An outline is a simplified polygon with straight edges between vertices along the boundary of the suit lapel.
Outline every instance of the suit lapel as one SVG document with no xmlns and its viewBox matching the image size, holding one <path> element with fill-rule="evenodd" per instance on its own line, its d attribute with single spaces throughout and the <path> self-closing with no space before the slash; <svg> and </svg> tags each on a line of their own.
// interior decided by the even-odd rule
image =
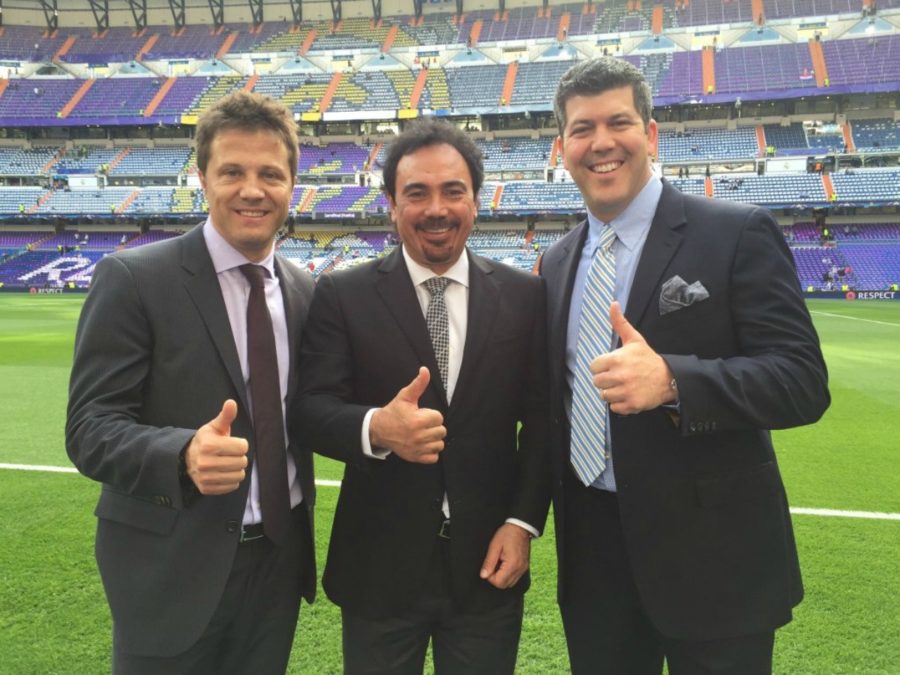
<svg viewBox="0 0 900 675">
<path fill-rule="evenodd" d="M 548 292 L 548 312 L 550 361 L 552 370 L 561 369 L 565 363 L 566 329 L 568 323 L 571 300 L 579 259 L 586 240 L 588 228 L 587 221 L 583 221 L 559 242 L 559 254 L 542 260 L 541 273 L 546 281 Z"/>
<path fill-rule="evenodd" d="M 405 335 L 419 363 L 426 366 L 431 374 L 431 386 L 446 409 L 446 396 L 423 313 L 402 255 L 399 245 L 378 267 L 379 276 L 376 282 L 376 290 L 388 311 L 393 317 L 399 328 Z"/>
<path fill-rule="evenodd" d="M 244 380 L 227 313 L 216 273 L 207 249 L 202 231 L 202 226 L 198 226 L 182 237 L 183 244 L 182 265 L 188 275 L 184 283 L 186 290 L 203 320 L 211 339 L 221 358 L 245 409 L 249 410 Z"/>
<path fill-rule="evenodd" d="M 476 375 L 480 355 L 484 353 L 498 313 L 500 298 L 500 292 L 492 274 L 493 270 L 485 260 L 466 249 L 470 261 L 469 270 L 468 314 L 465 342 L 462 361 L 454 392 L 454 401 L 461 401 L 466 388 Z"/>
<path fill-rule="evenodd" d="M 626 316 L 633 325 L 638 326 L 642 318 L 648 310 L 655 291 L 672 258 L 682 243 L 683 234 L 679 231 L 686 221 L 681 193 L 663 180 L 663 191 L 636 270 L 626 310 Z"/>
</svg>

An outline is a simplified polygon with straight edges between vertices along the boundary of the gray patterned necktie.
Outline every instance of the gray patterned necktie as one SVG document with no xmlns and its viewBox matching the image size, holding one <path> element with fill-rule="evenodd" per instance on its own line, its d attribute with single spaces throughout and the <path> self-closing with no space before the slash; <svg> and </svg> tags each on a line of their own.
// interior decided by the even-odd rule
<svg viewBox="0 0 900 675">
<path fill-rule="evenodd" d="M 596 480 L 606 467 L 608 407 L 601 397 L 598 389 L 594 386 L 590 366 L 593 359 L 611 350 L 612 331 L 609 316 L 609 307 L 614 298 L 615 278 L 615 261 L 612 247 L 616 237 L 614 230 L 607 225 L 600 236 L 599 246 L 595 253 L 585 282 L 576 352 L 576 370 L 573 383 L 570 461 L 581 482 L 588 486 Z"/>
<path fill-rule="evenodd" d="M 444 293 L 451 280 L 445 277 L 435 277 L 427 279 L 423 284 L 430 294 L 431 298 L 426 313 L 426 323 L 431 339 L 442 382 L 446 392 L 448 381 L 449 346 L 449 323 Z"/>
</svg>

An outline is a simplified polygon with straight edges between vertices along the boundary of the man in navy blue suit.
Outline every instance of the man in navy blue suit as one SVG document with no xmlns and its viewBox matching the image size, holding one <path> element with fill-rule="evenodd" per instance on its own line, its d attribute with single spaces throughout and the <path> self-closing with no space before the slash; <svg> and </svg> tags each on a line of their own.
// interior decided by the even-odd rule
<svg viewBox="0 0 900 675">
<path fill-rule="evenodd" d="M 658 136 L 649 87 L 640 72 L 623 60 L 603 58 L 575 64 L 561 79 L 554 104 L 565 165 L 584 197 L 589 216 L 544 254 L 540 269 L 547 285 L 551 395 L 554 407 L 554 495 L 559 568 L 559 599 L 574 673 L 661 673 L 664 658 L 671 673 L 770 673 L 775 629 L 787 623 L 803 592 L 787 501 L 768 430 L 814 423 L 828 406 L 827 376 L 817 337 L 804 303 L 789 250 L 772 216 L 761 208 L 682 194 L 659 176 L 652 164 Z M 585 282 L 603 237 L 611 296 L 600 312 L 588 309 L 595 295 Z M 611 322 L 611 341 L 577 365 L 582 327 Z M 572 427 L 582 428 L 582 417 L 602 424 L 589 441 L 573 440 Z M 573 457 L 597 468 L 596 472 L 573 470 Z"/>
</svg>

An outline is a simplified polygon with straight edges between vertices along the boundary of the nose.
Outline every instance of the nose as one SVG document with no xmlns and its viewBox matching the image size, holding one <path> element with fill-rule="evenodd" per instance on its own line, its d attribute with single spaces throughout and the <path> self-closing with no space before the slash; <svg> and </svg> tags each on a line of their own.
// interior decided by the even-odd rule
<svg viewBox="0 0 900 675">
<path fill-rule="evenodd" d="M 591 149 L 595 152 L 603 152 L 611 149 L 614 145 L 613 135 L 602 125 L 598 125 L 595 129 L 591 141 Z"/>
<path fill-rule="evenodd" d="M 425 207 L 425 213 L 426 217 L 433 218 L 442 217 L 446 215 L 447 211 L 446 205 L 443 197 L 439 192 L 430 197 Z"/>
<path fill-rule="evenodd" d="M 243 199 L 254 200 L 262 199 L 264 196 L 264 192 L 261 187 L 260 182 L 256 177 L 250 176 L 246 176 L 241 184 L 240 195 Z"/>
</svg>

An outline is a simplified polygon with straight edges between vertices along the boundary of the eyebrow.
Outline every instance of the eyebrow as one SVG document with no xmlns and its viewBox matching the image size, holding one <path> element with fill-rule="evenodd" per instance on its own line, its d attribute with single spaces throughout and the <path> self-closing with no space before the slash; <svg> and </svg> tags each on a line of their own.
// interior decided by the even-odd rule
<svg viewBox="0 0 900 675">
<path fill-rule="evenodd" d="M 219 171 L 231 169 L 247 170 L 246 166 L 238 162 L 230 162 L 228 163 L 224 163 L 219 167 Z M 259 172 L 272 171 L 284 173 L 284 169 L 276 165 L 272 165 L 267 164 L 257 168 Z"/>
<path fill-rule="evenodd" d="M 439 189 L 445 189 L 449 187 L 461 187 L 468 190 L 468 185 L 462 180 L 451 180 L 440 184 Z M 427 190 L 431 187 L 421 182 L 413 182 L 405 185 L 402 190 L 403 193 L 414 190 L 421 189 Z"/>
</svg>

